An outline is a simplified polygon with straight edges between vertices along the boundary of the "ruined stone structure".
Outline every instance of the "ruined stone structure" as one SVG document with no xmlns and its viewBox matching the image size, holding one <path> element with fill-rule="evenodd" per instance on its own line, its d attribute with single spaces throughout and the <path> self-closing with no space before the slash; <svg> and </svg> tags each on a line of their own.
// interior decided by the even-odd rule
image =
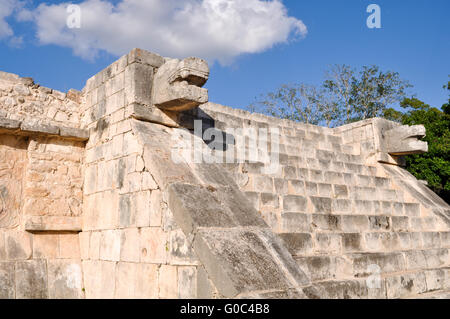
<svg viewBox="0 0 450 319">
<path fill-rule="evenodd" d="M 178 60 L 135 49 L 87 81 L 82 93 L 72 90 L 66 94 L 37 85 L 31 79 L 0 72 L 0 298 L 375 298 L 450 297 L 450 206 L 401 167 L 404 155 L 427 151 L 427 145 L 418 139 L 426 134 L 422 126 L 407 127 L 382 119 L 371 119 L 332 129 L 282 120 L 210 103 L 204 85 L 210 72 L 205 61 L 195 58 Z"/>
</svg>

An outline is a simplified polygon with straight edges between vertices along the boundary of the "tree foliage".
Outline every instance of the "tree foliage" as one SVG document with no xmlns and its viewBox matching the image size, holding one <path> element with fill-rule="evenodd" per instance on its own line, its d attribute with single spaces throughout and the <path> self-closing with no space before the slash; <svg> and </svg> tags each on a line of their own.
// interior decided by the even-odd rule
<svg viewBox="0 0 450 319">
<path fill-rule="evenodd" d="M 331 127 L 372 117 L 382 116 L 388 106 L 403 99 L 406 94 L 406 90 L 410 86 L 408 82 L 401 79 L 398 73 L 389 71 L 385 72 L 381 71 L 378 66 L 364 66 L 359 72 L 347 65 L 335 65 L 326 72 L 324 81 L 319 87 L 304 84 L 284 85 L 275 91 L 262 96 L 260 100 L 250 106 L 250 110 L 257 110 L 270 115 L 306 123 L 324 125 Z"/>
<path fill-rule="evenodd" d="M 426 136 L 423 140 L 428 142 L 429 149 L 427 153 L 419 155 L 406 156 L 407 170 L 413 174 L 416 178 L 427 181 L 430 188 L 442 197 L 446 202 L 450 203 L 450 116 L 449 107 L 450 101 L 442 106 L 440 110 L 429 105 L 415 98 L 407 98 L 402 101 L 401 106 L 406 110 L 401 116 L 401 123 L 408 125 L 412 125 L 423 124 L 426 129 Z M 446 87 L 450 91 L 450 81 Z"/>
</svg>

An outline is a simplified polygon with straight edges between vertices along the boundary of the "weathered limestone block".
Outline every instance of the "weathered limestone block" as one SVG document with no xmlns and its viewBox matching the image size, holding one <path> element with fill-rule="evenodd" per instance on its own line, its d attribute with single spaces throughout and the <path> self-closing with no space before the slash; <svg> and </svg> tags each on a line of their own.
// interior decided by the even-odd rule
<svg viewBox="0 0 450 319">
<path fill-rule="evenodd" d="M 2 258 L 0 258 L 0 299 L 15 299 L 15 269 L 15 262 L 4 262 Z"/>
<path fill-rule="evenodd" d="M 82 264 L 84 284 L 86 298 L 91 299 L 110 299 L 115 297 L 116 284 L 117 262 L 101 261 L 83 261 Z"/>
<path fill-rule="evenodd" d="M 240 294 L 261 290 L 267 290 L 267 286 L 273 289 L 285 290 L 309 284 L 308 280 L 295 263 L 289 253 L 282 249 L 283 245 L 280 240 L 270 235 L 270 231 L 244 229 L 226 230 L 203 229 L 199 230 L 194 242 L 194 249 L 205 267 L 208 274 L 221 294 L 227 297 L 235 297 Z"/>
<path fill-rule="evenodd" d="M 393 299 L 412 295 L 416 295 L 427 291 L 427 287 L 426 278 L 424 272 L 417 272 L 415 273 L 406 274 L 400 275 L 396 275 L 386 278 L 386 284 L 387 296 L 389 299 Z"/>
<path fill-rule="evenodd" d="M 355 276 L 360 277 L 368 276 L 371 274 L 370 265 L 376 265 L 380 268 L 382 273 L 397 272 L 404 271 L 406 268 L 406 264 L 404 256 L 400 253 L 363 253 L 359 254 L 353 254 L 351 257 L 353 261 L 353 270 Z"/>
<path fill-rule="evenodd" d="M 41 259 L 55 259 L 59 257 L 59 234 L 53 234 L 43 233 L 41 234 L 34 234 L 33 239 L 33 257 Z"/>
<path fill-rule="evenodd" d="M 328 256 L 315 256 L 311 257 L 296 257 L 296 260 L 299 266 L 303 269 L 305 269 L 306 273 L 311 280 L 312 281 L 320 281 L 330 279 L 336 279 L 338 273 L 341 273 L 345 263 L 344 259 L 340 257 Z"/>
<path fill-rule="evenodd" d="M 177 229 L 170 232 L 169 239 L 169 252 L 170 256 L 169 256 L 171 264 L 184 265 L 193 265 L 199 263 L 194 251 L 191 246 L 186 236 L 181 229 Z"/>
<path fill-rule="evenodd" d="M 82 226 L 81 217 L 57 216 L 25 216 L 25 230 L 32 232 L 58 231 L 68 231 L 77 232 L 82 230 Z"/>
<path fill-rule="evenodd" d="M 49 298 L 54 299 L 78 299 L 84 296 L 82 289 L 82 272 L 80 260 L 63 259 L 65 260 L 50 260 L 47 262 L 48 272 L 48 280 Z"/>
<path fill-rule="evenodd" d="M 153 104 L 159 108 L 166 110 L 181 111 L 194 108 L 208 101 L 208 94 L 206 89 L 201 88 L 207 81 L 209 74 L 209 69 L 205 60 L 191 57 L 180 61 L 176 59 L 169 60 L 159 68 L 155 75 L 152 93 Z"/>
<path fill-rule="evenodd" d="M 289 251 L 293 256 L 298 256 L 304 254 L 308 254 L 312 252 L 313 248 L 313 242 L 311 234 L 307 233 L 283 233 L 278 235 L 283 239 Z"/>
<path fill-rule="evenodd" d="M 364 281 L 350 280 L 346 280 L 344 281 L 326 281 L 317 283 L 312 286 L 303 289 L 304 294 L 309 298 L 314 299 L 367 299 L 369 295 L 368 289 Z"/>
<path fill-rule="evenodd" d="M 428 146 L 426 142 L 421 141 L 419 140 L 425 136 L 425 127 L 422 125 L 418 125 L 410 126 L 404 125 L 388 130 L 385 134 L 384 146 L 387 153 L 394 155 L 399 155 L 418 154 L 423 153 L 428 151 Z"/>
<path fill-rule="evenodd" d="M 3 130 L 16 130 L 20 128 L 21 124 L 21 122 L 17 120 L 5 118 L 0 118 L 0 129 Z"/>
<path fill-rule="evenodd" d="M 162 265 L 159 269 L 158 279 L 159 293 L 159 298 L 166 299 L 171 299 L 178 298 L 178 270 L 176 266 L 168 265 Z"/>
<path fill-rule="evenodd" d="M 169 248 L 168 243 L 167 233 L 163 231 L 160 227 L 150 227 L 141 229 L 139 242 L 140 246 L 140 260 L 141 262 L 157 264 L 166 264 L 168 252 Z"/>
<path fill-rule="evenodd" d="M 32 235 L 28 233 L 22 231 L 16 230 L 12 230 L 5 233 L 6 254 L 8 260 L 25 260 L 31 258 L 32 254 Z"/>
<path fill-rule="evenodd" d="M 0 138 L 0 219 L 0 229 L 5 228 L 13 228 L 18 225 L 20 214 L 22 200 L 21 196 L 23 189 L 23 177 L 27 162 L 27 154 L 26 150 L 27 146 L 27 142 L 25 138 L 11 135 L 1 135 Z"/>
<path fill-rule="evenodd" d="M 178 298 L 183 299 L 193 299 L 197 297 L 197 267 L 181 266 L 183 267 L 178 267 Z"/>
<path fill-rule="evenodd" d="M 186 234 L 191 234 L 196 232 L 199 228 L 206 227 L 222 227 L 226 228 L 240 226 L 268 227 L 260 217 L 254 209 L 247 210 L 230 207 L 227 199 L 220 198 L 223 192 L 217 192 L 213 189 L 209 189 L 205 187 L 179 183 L 175 183 L 170 186 L 168 191 L 169 195 L 168 203 L 179 225 Z M 196 200 L 201 198 L 201 203 Z"/>
<path fill-rule="evenodd" d="M 15 269 L 16 291 L 16 298 L 21 299 L 43 299 L 48 298 L 48 289 L 47 272 L 46 261 L 41 259 L 36 260 L 20 261 L 16 263 Z"/>
</svg>

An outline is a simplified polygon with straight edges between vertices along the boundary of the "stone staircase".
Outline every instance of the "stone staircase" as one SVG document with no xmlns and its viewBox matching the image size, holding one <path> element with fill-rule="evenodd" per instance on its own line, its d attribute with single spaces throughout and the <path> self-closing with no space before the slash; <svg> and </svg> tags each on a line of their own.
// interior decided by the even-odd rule
<svg viewBox="0 0 450 319">
<path fill-rule="evenodd" d="M 342 137 L 336 135 L 332 129 L 294 123 L 261 116 L 261 123 L 246 119 L 246 112 L 225 108 L 219 109 L 213 107 L 202 110 L 214 120 L 214 127 L 225 131 L 229 126 L 268 128 L 270 124 L 279 128 L 280 136 L 276 146 L 267 138 L 269 152 L 265 155 L 250 138 L 245 146 L 246 159 L 239 164 L 223 164 L 236 178 L 241 189 L 251 201 L 267 223 L 284 241 L 300 268 L 307 274 L 314 285 L 323 289 L 320 297 L 339 298 L 401 298 L 448 289 L 450 281 L 450 231 L 443 221 L 397 185 L 380 164 L 365 165 L 365 160 L 352 145 L 343 144 Z M 267 175 L 263 170 L 270 166 L 269 160 L 276 149 L 280 167 Z M 224 160 L 228 152 L 236 152 L 241 145 L 227 144 L 225 151 L 215 150 L 215 156 Z M 259 153 L 259 161 L 248 161 L 249 156 Z M 235 136 L 235 140 L 243 141 L 243 136 Z"/>
</svg>

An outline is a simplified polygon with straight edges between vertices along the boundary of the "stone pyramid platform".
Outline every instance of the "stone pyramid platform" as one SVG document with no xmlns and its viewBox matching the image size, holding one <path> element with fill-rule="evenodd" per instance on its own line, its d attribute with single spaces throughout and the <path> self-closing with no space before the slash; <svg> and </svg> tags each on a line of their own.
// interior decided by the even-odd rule
<svg viewBox="0 0 450 319">
<path fill-rule="evenodd" d="M 206 62 L 198 58 L 170 59 L 143 50 L 135 49 L 89 80 L 81 93 L 74 90 L 64 93 L 39 86 L 32 79 L 0 72 L 0 281 L 0 298 L 435 298 L 448 298 L 450 289 L 450 206 L 403 168 L 405 155 L 426 152 L 427 144 L 419 140 L 426 133 L 422 126 L 404 126 L 377 117 L 332 129 L 273 118 L 208 102 L 208 91 L 202 87 L 210 76 Z"/>
</svg>

